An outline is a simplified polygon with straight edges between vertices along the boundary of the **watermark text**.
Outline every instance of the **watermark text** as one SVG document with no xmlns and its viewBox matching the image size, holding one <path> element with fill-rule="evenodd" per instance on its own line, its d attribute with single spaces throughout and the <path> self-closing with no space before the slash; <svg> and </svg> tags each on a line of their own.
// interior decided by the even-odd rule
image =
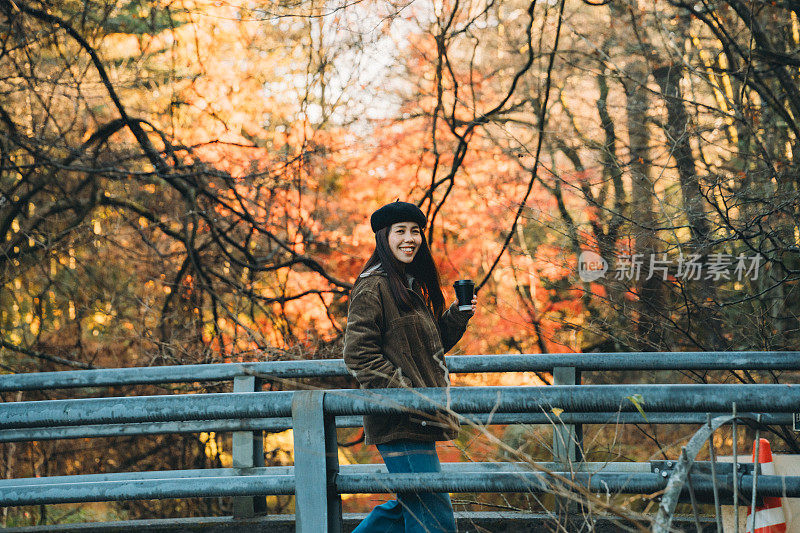
<svg viewBox="0 0 800 533">
<path fill-rule="evenodd" d="M 671 278 L 691 281 L 708 280 L 714 281 L 727 280 L 741 281 L 745 279 L 757 280 L 763 261 L 763 256 L 759 254 L 751 255 L 740 254 L 736 255 L 719 253 L 708 254 L 705 258 L 698 254 L 681 255 L 677 258 L 670 258 L 665 254 L 620 254 L 617 258 L 615 268 L 609 271 L 608 262 L 600 255 L 591 251 L 583 251 L 579 257 L 578 266 L 579 276 L 582 281 L 589 282 L 602 278 L 618 280 L 648 280 L 655 278 L 666 281 Z"/>
</svg>

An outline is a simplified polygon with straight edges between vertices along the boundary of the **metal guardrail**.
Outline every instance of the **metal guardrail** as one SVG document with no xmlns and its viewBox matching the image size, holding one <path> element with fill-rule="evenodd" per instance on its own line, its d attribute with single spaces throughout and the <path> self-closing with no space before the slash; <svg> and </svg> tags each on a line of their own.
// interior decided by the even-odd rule
<svg viewBox="0 0 800 533">
<path fill-rule="evenodd" d="M 75 426 L 58 426 L 0 430 L 0 443 L 88 438 L 212 432 L 218 433 L 235 432 L 280 432 L 292 428 L 292 419 L 287 417 L 205 420 L 113 424 L 91 424 Z M 670 413 L 648 412 L 645 419 L 639 412 L 561 413 L 556 419 L 553 413 L 513 413 L 471 414 L 465 417 L 465 423 L 483 426 L 525 424 L 529 425 L 550 424 L 556 421 L 567 426 L 575 425 L 638 424 L 673 425 L 678 424 L 703 424 L 707 418 L 705 413 Z M 791 426 L 793 422 L 791 413 L 765 413 L 762 418 L 763 424 Z M 362 426 L 363 420 L 361 416 L 336 416 L 336 428 L 354 428 Z M 725 413 L 710 413 L 715 417 Z"/>
<path fill-rule="evenodd" d="M 609 472 L 605 473 L 517 471 L 513 472 L 483 471 L 450 471 L 445 467 L 441 473 L 393 474 L 373 472 L 362 473 L 350 472 L 351 468 L 345 468 L 336 476 L 335 489 L 337 494 L 389 493 L 425 490 L 440 492 L 515 492 L 552 493 L 559 478 L 564 478 L 593 492 L 609 493 L 648 494 L 663 490 L 667 482 L 661 475 L 654 473 Z M 296 494 L 295 473 L 283 475 L 264 471 L 245 476 L 232 471 L 229 475 L 176 477 L 157 479 L 127 479 L 111 481 L 91 481 L 11 485 L 2 488 L 2 501 L 4 506 L 95 502 L 161 498 L 218 497 Z M 763 476 L 759 477 L 759 496 L 800 496 L 800 477 Z M 713 494 L 713 482 L 710 475 L 693 475 L 693 488 L 696 494 L 707 497 Z M 728 498 L 732 495 L 733 475 L 717 475 L 716 482 L 722 496 Z M 752 475 L 743 475 L 739 477 L 742 494 L 746 496 L 751 493 Z"/>
<path fill-rule="evenodd" d="M 484 465 L 480 476 L 464 476 L 464 472 L 446 472 L 440 476 L 400 476 L 377 473 L 339 472 L 331 422 L 334 414 L 395 413 L 411 407 L 427 413 L 442 407 L 447 391 L 436 389 L 405 390 L 393 389 L 380 392 L 353 390 L 276 392 L 91 399 L 9 403 L 0 405 L 0 417 L 6 425 L 25 427 L 36 424 L 107 420 L 109 416 L 137 422 L 164 416 L 165 410 L 169 417 L 196 416 L 197 412 L 214 413 L 221 399 L 230 396 L 242 415 L 266 408 L 278 415 L 290 411 L 295 429 L 295 468 L 293 473 L 237 470 L 238 475 L 196 476 L 151 478 L 63 479 L 29 482 L 22 480 L 6 481 L 0 484 L 0 504 L 5 505 L 146 498 L 201 496 L 245 496 L 259 494 L 295 494 L 298 499 L 298 521 L 306 508 L 315 510 L 306 519 L 305 531 L 323 531 L 319 516 L 320 505 L 331 506 L 338 494 L 352 492 L 390 492 L 423 488 L 459 491 L 554 491 L 553 482 L 561 476 L 594 490 L 603 485 L 604 490 L 640 493 L 664 489 L 668 480 L 658 473 L 600 471 L 588 476 L 566 473 L 525 472 L 518 468 L 512 472 L 492 471 Z M 556 405 L 583 411 L 608 408 L 614 403 L 621 412 L 636 408 L 629 400 L 631 394 L 640 394 L 644 405 L 651 404 L 664 411 L 673 410 L 717 408 L 728 401 L 768 413 L 800 403 L 800 387 L 783 385 L 627 385 L 617 386 L 505 387 L 466 388 L 449 390 L 450 405 L 457 411 L 465 408 L 484 413 L 506 410 L 549 409 Z M 800 495 L 800 478 L 785 478 L 777 482 L 761 476 L 761 487 L 766 495 L 785 486 L 788 495 Z M 721 475 L 718 480 L 724 493 L 732 475 Z M 697 476 L 696 491 L 702 494 L 706 490 L 702 476 Z M 221 414 L 228 416 L 231 405 L 224 405 Z M 749 481 L 743 476 L 740 485 L 746 487 Z"/>
<path fill-rule="evenodd" d="M 559 367 L 573 368 L 577 371 L 672 370 L 800 370 L 800 351 L 785 352 L 653 352 L 566 354 L 514 354 L 449 356 L 445 358 L 449 371 L 453 373 L 519 372 L 551 371 Z M 254 376 L 261 379 L 284 380 L 350 376 L 344 363 L 341 359 L 327 360 L 282 361 L 104 369 L 0 375 L 0 392 L 65 388 L 100 387 L 123 385 L 230 381 L 237 377 Z"/>
<path fill-rule="evenodd" d="M 245 469 L 223 468 L 112 473 L 41 477 L 35 478 L 0 479 L 0 489 L 16 486 L 35 486 L 74 483 L 176 479 L 207 477 L 221 478 L 236 475 L 259 475 L 294 476 L 294 465 Z M 552 462 L 539 462 L 532 465 L 524 462 L 467 462 L 465 463 L 442 463 L 442 471 L 455 473 L 460 475 L 478 473 L 501 472 L 527 472 L 534 468 L 541 471 L 552 471 L 563 468 L 563 464 Z M 653 472 L 653 466 L 663 462 L 656 461 L 649 463 L 617 462 L 583 462 L 572 466 L 576 472 L 596 473 L 604 470 L 616 472 L 649 473 Z M 383 463 L 365 464 L 342 465 L 341 469 L 342 473 L 359 474 L 387 474 L 387 469 Z M 730 463 L 725 474 L 730 475 Z M 722 474 L 726 464 L 720 468 Z"/>
<path fill-rule="evenodd" d="M 678 385 L 609 385 L 498 387 L 458 387 L 451 388 L 361 390 L 355 389 L 337 389 L 325 391 L 324 405 L 326 414 L 334 416 L 395 413 L 403 409 L 428 413 L 448 407 L 458 413 L 551 413 L 553 409 L 582 413 L 607 412 L 637 412 L 638 408 L 662 413 L 699 412 L 726 412 L 735 401 L 741 412 L 788 413 L 800 406 L 800 386 L 788 384 Z M 174 395 L 9 402 L 0 405 L 0 426 L 5 429 L 51 426 L 74 426 L 84 424 L 127 423 L 260 418 L 265 417 L 288 417 L 292 415 L 292 404 L 299 391 L 275 391 L 269 392 Z M 559 418 L 553 413 L 552 418 L 556 422 Z"/>
<path fill-rule="evenodd" d="M 0 505 L 187 496 L 235 496 L 235 515 L 245 516 L 257 513 L 264 494 L 295 494 L 298 531 L 337 531 L 341 518 L 340 494 L 351 492 L 393 492 L 398 489 L 493 491 L 555 491 L 564 478 L 595 491 L 602 483 L 602 490 L 639 493 L 663 490 L 668 480 L 659 473 L 603 470 L 587 475 L 576 472 L 503 471 L 491 463 L 478 466 L 479 476 L 465 476 L 460 467 L 446 466 L 441 475 L 404 476 L 338 466 L 334 427 L 359 425 L 358 414 L 393 413 L 408 409 L 430 413 L 444 406 L 464 415 L 463 423 L 554 423 L 555 467 L 578 463 L 579 423 L 703 423 L 707 412 L 728 413 L 735 402 L 740 412 L 760 412 L 764 423 L 791 424 L 791 413 L 800 403 L 800 387 L 788 385 L 558 385 L 550 387 L 457 387 L 449 389 L 411 389 L 254 392 L 260 388 L 259 380 L 336 376 L 348 375 L 341 360 L 99 370 L 0 376 L 0 390 L 24 390 L 130 384 L 234 380 L 234 393 L 55 400 L 0 404 L 0 441 L 103 435 L 128 428 L 128 434 L 222 430 L 234 431 L 234 468 L 223 472 L 148 473 L 139 477 L 119 474 L 103 479 L 86 476 L 0 481 Z M 545 356 L 459 356 L 446 358 L 451 372 L 496 372 L 553 370 L 556 382 L 580 382 L 580 370 L 651 370 L 800 369 L 800 352 L 748 352 L 744 353 L 594 354 L 565 354 Z M 252 431 L 279 430 L 294 427 L 295 467 L 285 473 L 263 468 L 263 453 Z M 758 494 L 786 488 L 787 494 L 800 495 L 800 478 L 776 478 L 761 475 Z M 721 474 L 715 478 L 724 495 L 731 474 Z M 696 493 L 704 494 L 706 482 L 702 476 L 694 476 Z M 741 474 L 740 487 L 750 487 L 747 474 Z M 645 409 L 646 421 L 637 408 Z"/>
</svg>

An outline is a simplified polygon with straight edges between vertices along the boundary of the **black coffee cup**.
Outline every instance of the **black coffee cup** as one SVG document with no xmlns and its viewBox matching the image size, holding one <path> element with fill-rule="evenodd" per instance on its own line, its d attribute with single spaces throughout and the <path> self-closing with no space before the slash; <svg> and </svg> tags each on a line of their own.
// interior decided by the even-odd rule
<svg viewBox="0 0 800 533">
<path fill-rule="evenodd" d="M 474 288 L 475 286 L 473 281 L 468 279 L 458 280 L 453 284 L 458 302 L 458 309 L 462 311 L 472 311 L 472 301 L 474 294 Z"/>
</svg>

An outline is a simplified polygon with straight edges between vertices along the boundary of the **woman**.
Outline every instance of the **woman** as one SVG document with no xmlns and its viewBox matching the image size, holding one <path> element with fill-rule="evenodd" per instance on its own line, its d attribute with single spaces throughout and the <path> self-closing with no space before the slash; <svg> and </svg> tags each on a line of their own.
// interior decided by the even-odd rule
<svg viewBox="0 0 800 533">
<path fill-rule="evenodd" d="M 455 302 L 446 310 L 437 270 L 423 232 L 427 221 L 425 215 L 413 204 L 397 201 L 382 207 L 371 215 L 371 225 L 376 237 L 376 249 L 366 263 L 351 292 L 344 346 L 344 360 L 363 388 L 412 387 L 448 387 L 450 382 L 443 356 L 463 335 L 469 319 L 474 313 L 477 299 L 473 298 L 471 311 L 459 311 Z M 365 443 L 376 445 L 390 472 L 440 472 L 440 466 L 435 446 L 435 441 L 452 440 L 457 434 L 459 425 L 455 417 L 444 410 L 434 414 L 410 413 L 391 415 L 369 415 L 364 417 Z M 376 507 L 353 532 L 357 533 L 426 532 L 456 532 L 456 526 L 449 494 L 403 493 L 395 500 Z"/>
</svg>

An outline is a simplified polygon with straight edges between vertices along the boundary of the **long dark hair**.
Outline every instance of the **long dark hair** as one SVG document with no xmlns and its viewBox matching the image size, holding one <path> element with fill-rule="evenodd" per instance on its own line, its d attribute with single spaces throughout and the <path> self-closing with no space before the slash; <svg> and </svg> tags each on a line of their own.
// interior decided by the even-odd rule
<svg viewBox="0 0 800 533">
<path fill-rule="evenodd" d="M 444 309 L 444 298 L 441 287 L 438 270 L 433 260 L 424 232 L 420 233 L 422 239 L 421 244 L 412 262 L 406 265 L 397 260 L 389 246 L 388 240 L 389 226 L 381 229 L 375 234 L 376 242 L 375 250 L 363 267 L 361 274 L 379 263 L 388 277 L 391 292 L 397 304 L 402 310 L 407 311 L 413 307 L 411 296 L 408 291 L 405 273 L 410 274 L 420 283 L 425 302 L 437 320 L 441 317 Z M 356 284 L 361 279 L 359 274 Z"/>
</svg>

